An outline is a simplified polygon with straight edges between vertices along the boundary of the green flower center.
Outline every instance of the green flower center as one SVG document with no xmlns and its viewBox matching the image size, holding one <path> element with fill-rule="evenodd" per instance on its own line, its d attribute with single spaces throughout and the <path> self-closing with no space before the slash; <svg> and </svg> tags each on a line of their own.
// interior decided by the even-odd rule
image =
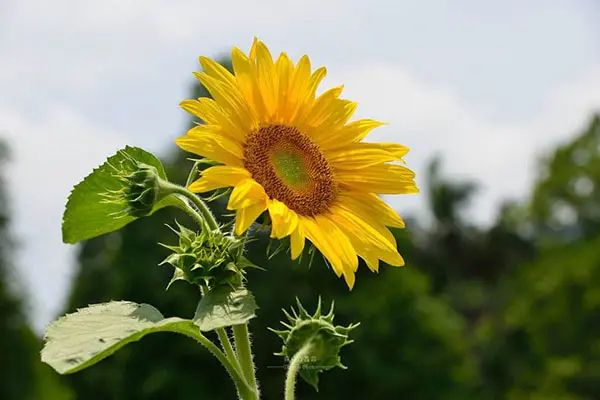
<svg viewBox="0 0 600 400">
<path fill-rule="evenodd" d="M 304 160 L 301 154 L 289 149 L 280 149 L 282 150 L 277 150 L 272 153 L 271 160 L 276 174 L 284 183 L 294 188 L 300 190 L 305 189 L 310 180 Z"/>
</svg>

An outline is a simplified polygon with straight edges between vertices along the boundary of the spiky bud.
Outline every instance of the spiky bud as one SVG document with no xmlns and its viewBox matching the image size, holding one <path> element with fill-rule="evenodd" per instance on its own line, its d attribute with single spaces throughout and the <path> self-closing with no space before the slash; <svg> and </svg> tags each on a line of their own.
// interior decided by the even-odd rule
<svg viewBox="0 0 600 400">
<path fill-rule="evenodd" d="M 240 240 L 225 234 L 213 232 L 195 232 L 177 223 L 177 229 L 172 229 L 180 240 L 177 245 L 160 244 L 173 252 L 161 264 L 171 264 L 175 269 L 173 277 L 168 287 L 177 280 L 184 280 L 192 283 L 210 288 L 224 284 L 234 287 L 241 286 L 245 267 L 254 266 L 246 258 L 240 255 L 239 249 L 242 244 Z"/>
<path fill-rule="evenodd" d="M 334 316 L 334 302 L 326 315 L 321 314 L 321 299 L 319 298 L 317 309 L 313 315 L 309 314 L 297 298 L 297 310 L 292 307 L 290 313 L 283 310 L 288 322 L 281 322 L 286 329 L 282 330 L 268 329 L 277 334 L 283 341 L 282 351 L 276 354 L 290 360 L 300 351 L 304 350 L 300 374 L 303 379 L 318 390 L 319 373 L 337 367 L 347 369 L 341 362 L 339 353 L 342 347 L 354 342 L 349 337 L 349 332 L 358 326 L 358 323 L 347 326 L 335 326 L 333 322 Z"/>
</svg>

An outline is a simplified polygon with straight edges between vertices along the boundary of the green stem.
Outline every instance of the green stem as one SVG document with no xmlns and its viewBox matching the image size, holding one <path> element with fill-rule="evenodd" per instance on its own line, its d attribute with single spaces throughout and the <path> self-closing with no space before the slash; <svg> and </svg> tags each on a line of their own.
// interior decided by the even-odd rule
<svg viewBox="0 0 600 400">
<path fill-rule="evenodd" d="M 251 349 L 251 345 L 248 330 L 248 324 L 234 325 L 233 330 L 237 354 L 241 367 L 242 372 L 249 385 L 253 387 L 257 400 L 259 396 L 259 393 L 255 375 L 255 371 Z"/>
<path fill-rule="evenodd" d="M 198 328 L 180 327 L 178 332 L 194 339 L 207 348 L 207 350 L 217 358 L 228 372 L 235 385 L 241 400 L 252 400 L 256 399 L 255 393 L 252 387 L 247 382 L 236 367 L 231 363 L 223 352 L 211 341 L 202 334 Z"/>
<path fill-rule="evenodd" d="M 219 230 L 218 225 L 215 218 L 205 202 L 201 200 L 198 196 L 187 189 L 181 186 L 167 182 L 162 182 L 163 189 L 168 191 L 172 193 L 176 193 L 184 196 L 194 204 L 202 216 L 205 220 L 210 230 Z"/>
<path fill-rule="evenodd" d="M 210 229 L 205 219 L 197 212 L 195 208 L 194 208 L 186 202 L 181 202 L 177 207 L 188 214 L 203 230 L 206 229 Z"/>
<path fill-rule="evenodd" d="M 295 400 L 295 384 L 299 370 L 311 351 L 312 344 L 308 342 L 297 352 L 294 355 L 290 361 L 286 377 L 285 384 L 285 400 Z"/>
<path fill-rule="evenodd" d="M 216 331 L 222 346 L 228 358 L 235 367 L 241 374 L 241 367 L 231 344 L 228 334 L 224 328 L 217 328 Z"/>
<path fill-rule="evenodd" d="M 202 165 L 202 160 L 197 160 L 194 164 L 190 172 L 186 181 L 186 185 L 185 186 L 186 188 L 190 186 L 190 185 L 195 179 L 198 172 L 198 167 L 201 163 Z"/>
</svg>

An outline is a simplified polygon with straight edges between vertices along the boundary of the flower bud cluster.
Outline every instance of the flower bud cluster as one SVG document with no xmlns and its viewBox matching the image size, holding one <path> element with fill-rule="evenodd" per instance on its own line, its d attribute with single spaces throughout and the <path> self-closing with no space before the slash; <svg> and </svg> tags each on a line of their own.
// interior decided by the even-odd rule
<svg viewBox="0 0 600 400">
<path fill-rule="evenodd" d="M 179 239 L 179 243 L 175 245 L 161 245 L 173 252 L 161 264 L 169 264 L 175 268 L 173 277 L 169 285 L 178 280 L 184 280 L 190 283 L 209 288 L 225 284 L 236 288 L 242 284 L 244 267 L 251 266 L 250 262 L 238 253 L 243 242 L 231 236 L 216 232 L 195 232 L 177 223 L 177 229 L 173 229 Z"/>
</svg>

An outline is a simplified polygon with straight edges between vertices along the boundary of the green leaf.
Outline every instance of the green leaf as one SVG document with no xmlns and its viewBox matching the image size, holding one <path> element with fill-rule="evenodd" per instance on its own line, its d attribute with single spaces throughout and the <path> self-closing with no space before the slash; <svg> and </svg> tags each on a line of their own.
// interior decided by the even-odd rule
<svg viewBox="0 0 600 400">
<path fill-rule="evenodd" d="M 319 374 L 320 370 L 319 372 L 318 370 L 313 368 L 301 367 L 299 373 L 303 380 L 309 384 L 318 392 Z"/>
<path fill-rule="evenodd" d="M 243 324 L 255 317 L 255 311 L 257 308 L 254 297 L 247 289 L 243 288 L 235 290 L 228 286 L 218 286 L 204 295 L 198 305 L 194 318 L 194 323 L 199 327 L 201 331 L 208 331 L 229 326 Z"/>
<path fill-rule="evenodd" d="M 93 365 L 112 354 L 130 342 L 137 341 L 148 334 L 156 332 L 176 332 L 185 334 L 198 329 L 192 321 L 179 318 L 166 318 L 155 308 L 147 304 L 137 304 L 132 302 L 120 301 L 92 305 L 62 317 L 49 325 L 45 337 L 45 344 L 41 354 L 42 361 L 48 364 L 59 373 L 64 374 L 73 373 Z"/>
<path fill-rule="evenodd" d="M 126 213 L 127 203 L 115 201 L 107 201 L 107 193 L 116 192 L 122 190 L 124 186 L 124 182 L 118 178 L 117 173 L 132 173 L 135 169 L 134 164 L 130 162 L 131 159 L 155 167 L 160 178 L 167 180 L 164 168 L 160 160 L 150 153 L 135 147 L 127 147 L 118 152 L 97 168 L 81 182 L 75 186 L 69 197 L 63 218 L 62 231 L 64 243 L 74 243 L 117 230 L 137 219 Z M 181 200 L 173 196 L 168 196 L 154 206 L 152 212 L 167 206 L 171 202 Z"/>
</svg>

